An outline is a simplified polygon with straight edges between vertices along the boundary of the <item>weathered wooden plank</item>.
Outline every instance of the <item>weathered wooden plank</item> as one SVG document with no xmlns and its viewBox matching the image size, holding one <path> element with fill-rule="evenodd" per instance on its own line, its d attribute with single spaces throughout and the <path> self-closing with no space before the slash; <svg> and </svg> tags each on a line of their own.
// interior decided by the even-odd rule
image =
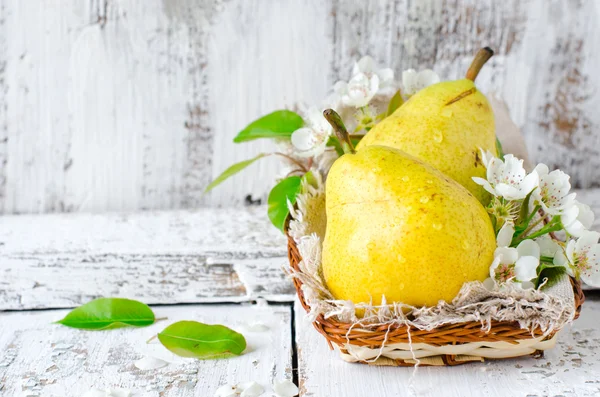
<svg viewBox="0 0 600 397">
<path fill-rule="evenodd" d="M 194 211 L 154 212 L 94 215 L 90 214 L 4 216 L 0 220 L 0 310 L 15 309 L 72 307 L 99 296 L 118 296 L 135 298 L 148 303 L 163 303 L 231 301 L 248 301 L 259 297 L 279 301 L 290 301 L 293 296 L 293 288 L 281 269 L 286 263 L 286 241 L 282 234 L 269 224 L 265 207 L 249 207 L 237 209 L 206 209 Z"/>
<path fill-rule="evenodd" d="M 274 148 L 266 140 L 235 146 L 230 140 L 248 121 L 279 107 L 296 107 L 299 103 L 318 104 L 337 79 L 348 78 L 353 61 L 368 53 L 400 74 L 403 69 L 432 67 L 446 79 L 462 76 L 475 50 L 484 44 L 496 48 L 497 54 L 477 79 L 482 90 L 505 98 L 512 116 L 524 134 L 533 160 L 562 168 L 573 176 L 574 186 L 587 187 L 600 185 L 599 159 L 600 97 L 597 79 L 592 78 L 600 65 L 600 56 L 594 51 L 600 44 L 599 6 L 594 2 L 458 0 L 273 1 L 217 0 L 199 2 L 191 0 L 164 1 L 46 0 L 3 2 L 0 11 L 0 209 L 3 213 L 156 209 L 241 204 L 247 196 L 264 199 L 279 168 L 273 158 L 262 161 L 251 168 L 252 176 L 237 176 L 209 195 L 201 195 L 205 185 L 231 163 Z"/>
<path fill-rule="evenodd" d="M 597 320 L 600 315 L 600 300 L 588 300 L 584 305 L 582 315 L 571 328 L 564 329 L 555 348 L 545 353 L 545 357 L 538 359 L 533 358 L 493 361 L 454 367 L 421 367 L 417 369 L 396 367 L 381 367 L 352 364 L 342 361 L 337 352 L 330 351 L 324 338 L 305 319 L 304 309 L 296 303 L 296 337 L 299 367 L 299 382 L 302 396 L 344 396 L 349 397 L 372 396 L 419 396 L 426 397 L 445 396 L 449 397 L 484 396 L 496 397 L 513 396 L 540 396 L 573 395 L 584 397 L 597 396 L 600 391 L 599 381 L 600 377 L 600 331 L 597 326 Z"/>
<path fill-rule="evenodd" d="M 245 301 L 263 297 L 270 300 L 289 301 L 293 300 L 294 290 L 281 269 L 287 264 L 285 238 L 266 220 L 266 207 L 248 207 L 236 209 L 204 209 L 195 211 L 147 212 L 128 214 L 68 214 L 7 216 L 0 218 L 0 310 L 17 309 L 72 307 L 99 296 L 120 296 L 136 298 L 149 303 L 190 303 L 224 301 Z M 600 189 L 578 190 L 578 198 L 591 206 L 600 215 Z M 593 227 L 600 231 L 600 216 Z"/>
<path fill-rule="evenodd" d="M 66 310 L 0 314 L 0 394 L 8 396 L 81 396 L 92 388 L 101 390 L 112 389 L 130 389 L 133 396 L 163 397 L 212 396 L 220 385 L 256 381 L 268 390 L 273 381 L 291 377 L 291 331 L 289 306 L 209 305 L 189 306 L 155 307 L 156 316 L 169 318 L 146 328 L 128 328 L 105 331 L 84 331 L 72 329 L 51 323 L 63 317 Z M 214 324 L 226 325 L 243 333 L 249 346 L 243 355 L 229 359 L 205 361 L 179 358 L 156 342 L 147 344 L 147 340 L 170 324 L 181 320 L 193 320 Z M 136 368 L 133 362 L 145 356 L 156 357 L 171 363 L 164 368 L 144 371 Z M 269 328 L 261 332 L 249 332 L 243 325 L 256 321 L 264 323 Z"/>
<path fill-rule="evenodd" d="M 508 104 L 512 117 L 525 135 L 528 148 L 534 162 L 543 162 L 562 169 L 572 175 L 574 185 L 583 188 L 600 185 L 600 175 L 596 171 L 600 163 L 600 135 L 594 132 L 600 128 L 600 114 L 596 110 L 600 104 L 600 91 L 593 72 L 600 66 L 600 58 L 595 51 L 600 43 L 600 25 L 596 23 L 600 15 L 600 7 L 594 2 L 548 2 L 541 0 L 518 1 L 470 0 L 466 1 L 442 0 L 411 1 L 407 0 L 368 0 L 359 2 L 333 1 L 334 18 L 333 29 L 335 55 L 332 68 L 336 76 L 345 76 L 352 61 L 367 53 L 399 72 L 407 68 L 433 68 L 445 79 L 462 78 L 475 50 L 489 44 L 497 53 L 482 71 L 476 82 L 483 91 L 501 96 Z"/>
<path fill-rule="evenodd" d="M 210 123 L 214 136 L 214 155 L 212 159 L 212 177 L 216 177 L 234 162 L 248 159 L 262 152 L 271 152 L 278 148 L 269 140 L 258 140 L 252 143 L 234 144 L 232 140 L 238 132 L 251 121 L 272 111 L 283 108 L 295 108 L 300 104 L 318 105 L 328 93 L 332 83 L 329 68 L 332 58 L 332 42 L 329 37 L 330 9 L 328 2 L 320 1 L 288 0 L 280 1 L 257 1 L 235 0 L 223 4 L 222 12 L 214 18 L 208 50 L 208 71 L 210 87 Z M 223 206 L 243 203 L 247 195 L 265 201 L 266 195 L 274 184 L 275 177 L 281 174 L 282 166 L 277 158 L 268 158 L 257 163 L 245 173 L 234 177 L 210 193 L 210 205 Z"/>
<path fill-rule="evenodd" d="M 8 149 L 8 126 L 7 109 L 8 105 L 7 98 L 7 87 L 5 75 L 7 60 L 7 50 L 8 44 L 6 26 L 6 6 L 4 2 L 0 2 L 0 214 L 5 212 L 4 209 L 6 186 L 6 168 Z"/>
</svg>

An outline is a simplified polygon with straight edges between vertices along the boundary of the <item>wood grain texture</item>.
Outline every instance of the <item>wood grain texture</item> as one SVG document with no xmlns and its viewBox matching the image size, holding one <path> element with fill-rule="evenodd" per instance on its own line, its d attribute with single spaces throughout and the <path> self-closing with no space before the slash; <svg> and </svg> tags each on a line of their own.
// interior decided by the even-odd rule
<svg viewBox="0 0 600 397">
<path fill-rule="evenodd" d="M 293 287 L 281 269 L 286 265 L 286 242 L 282 234 L 268 223 L 265 206 L 243 209 L 207 209 L 195 211 L 153 212 L 94 215 L 87 214 L 6 216 L 2 218 L 0 232 L 0 310 L 17 309 L 73 307 L 100 296 L 117 296 L 134 298 L 150 304 L 157 303 L 248 301 L 261 297 L 276 301 L 292 301 L 294 294 Z"/>
<path fill-rule="evenodd" d="M 276 159 L 263 160 L 206 196 L 201 195 L 206 184 L 230 164 L 274 148 L 272 143 L 264 140 L 237 146 L 230 140 L 248 122 L 276 108 L 295 108 L 301 103 L 318 104 L 336 80 L 348 78 L 353 61 L 369 53 L 382 65 L 390 65 L 399 75 L 403 69 L 433 67 L 445 79 L 462 77 L 477 47 L 492 45 L 497 54 L 477 79 L 482 91 L 504 98 L 515 121 L 524 134 L 533 161 L 564 169 L 573 176 L 573 184 L 583 188 L 600 185 L 600 111 L 600 80 L 594 75 L 600 66 L 600 56 L 594 52 L 600 44 L 600 6 L 594 1 L 392 0 L 345 1 L 259 0 L 152 0 L 141 3 L 133 0 L 25 0 L 0 3 L 0 211 L 6 213 L 194 208 L 202 205 L 225 206 L 242 204 L 247 197 L 264 200 L 278 170 Z"/>
<path fill-rule="evenodd" d="M 597 319 L 600 314 L 600 301 L 586 301 L 581 316 L 572 326 L 562 330 L 556 347 L 546 352 L 544 357 L 539 359 L 527 358 L 484 362 L 457 367 L 421 367 L 417 369 L 397 367 L 380 367 L 346 363 L 338 355 L 338 351 L 330 351 L 325 340 L 305 319 L 304 309 L 296 303 L 296 337 L 299 365 L 300 396 L 345 396 L 350 397 L 369 396 L 404 397 L 412 396 L 427 397 L 472 397 L 538 396 L 574 395 L 584 397 L 597 396 L 600 391 L 598 381 L 600 377 L 600 355 L 597 350 L 600 345 L 600 331 L 597 326 Z"/>
<path fill-rule="evenodd" d="M 269 224 L 264 206 L 254 207 L 188 211 L 91 214 L 61 214 L 4 216 L 0 220 L 0 310 L 73 307 L 100 296 L 117 296 L 134 298 L 149 303 L 163 303 L 236 302 L 252 300 L 262 297 L 274 301 L 290 302 L 294 299 L 295 291 L 282 269 L 287 266 L 286 241 L 282 234 Z M 577 191 L 579 200 L 590 205 L 595 212 L 600 215 L 600 188 Z M 600 231 L 600 216 L 592 227 Z"/>
<path fill-rule="evenodd" d="M 92 388 L 101 390 L 112 389 L 130 389 L 133 396 L 162 397 L 213 396 L 219 385 L 240 383 L 255 380 L 268 390 L 273 381 L 291 377 L 291 344 L 290 307 L 284 306 L 201 305 L 153 308 L 157 317 L 168 317 L 168 321 L 162 321 L 145 328 L 128 328 L 105 331 L 84 331 L 72 329 L 51 323 L 65 316 L 66 310 L 0 314 L 0 349 L 3 353 L 0 358 L 0 394 L 8 396 L 81 396 Z M 170 324 L 182 320 L 192 320 L 226 325 L 243 333 L 249 346 L 243 355 L 225 360 L 205 360 L 185 359 L 174 355 L 156 342 L 145 344 L 147 340 Z M 133 363 L 144 356 L 156 357 L 171 363 L 164 368 L 144 371 L 136 368 Z M 257 320 L 268 326 L 268 330 L 261 332 L 248 332 L 243 325 Z"/>
</svg>

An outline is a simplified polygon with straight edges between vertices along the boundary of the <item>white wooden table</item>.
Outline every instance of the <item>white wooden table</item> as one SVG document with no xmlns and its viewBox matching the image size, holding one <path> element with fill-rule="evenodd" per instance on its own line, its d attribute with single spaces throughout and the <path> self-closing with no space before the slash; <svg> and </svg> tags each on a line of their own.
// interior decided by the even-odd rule
<svg viewBox="0 0 600 397">
<path fill-rule="evenodd" d="M 94 215 L 86 214 L 0 217 L 0 311 L 0 374 L 0 396 L 81 396 L 91 389 L 128 389 L 136 396 L 212 396 L 219 386 L 254 380 L 266 388 L 265 396 L 271 396 L 271 385 L 275 380 L 292 379 L 299 387 L 301 396 L 329 397 L 380 396 L 600 396 L 600 294 L 590 291 L 580 319 L 561 333 L 558 346 L 540 359 L 521 359 L 484 363 L 452 368 L 405 368 L 371 367 L 343 362 L 306 320 L 302 308 L 294 304 L 294 289 L 281 270 L 286 263 L 285 239 L 267 223 L 264 206 L 240 209 L 210 209 L 189 211 Z M 205 361 L 178 358 L 158 344 L 145 342 L 171 322 L 184 319 L 223 324 L 240 331 L 247 337 L 249 347 L 244 355 L 229 360 Z M 76 330 L 53 324 L 71 308 L 100 296 L 115 296 L 133 298 L 152 305 L 158 317 L 169 318 L 146 328 L 129 328 L 96 332 Z M 143 371 L 136 368 L 133 362 L 145 356 L 161 358 L 171 363 L 164 368 Z M 592 204 L 599 214 L 600 190 L 580 192 L 581 200 Z M 246 326 L 256 320 L 266 324 L 268 329 L 256 332 L 249 331 Z"/>
</svg>

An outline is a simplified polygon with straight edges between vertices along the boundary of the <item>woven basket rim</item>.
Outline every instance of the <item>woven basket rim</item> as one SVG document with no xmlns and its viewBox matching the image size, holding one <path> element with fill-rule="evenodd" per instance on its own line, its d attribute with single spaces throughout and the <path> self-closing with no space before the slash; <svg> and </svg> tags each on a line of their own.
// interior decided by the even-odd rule
<svg viewBox="0 0 600 397">
<path fill-rule="evenodd" d="M 364 328 L 360 326 L 338 321 L 332 317 L 327 319 L 320 313 L 313 322 L 314 328 L 325 337 L 331 349 L 335 343 L 344 354 L 346 344 L 371 348 L 379 348 L 385 339 L 386 344 L 401 343 L 423 343 L 435 346 L 465 344 L 477 342 L 507 342 L 515 345 L 520 340 L 539 338 L 545 335 L 539 327 L 532 330 L 521 328 L 517 321 L 492 321 L 489 331 L 483 330 L 480 322 L 472 321 L 454 324 L 446 324 L 428 331 L 414 328 L 407 325 L 383 325 L 376 328 Z M 302 259 L 295 241 L 288 233 L 286 224 L 286 235 L 288 239 L 288 258 L 292 269 L 296 272 L 301 272 L 299 264 Z M 574 319 L 578 318 L 585 298 L 580 281 L 571 277 L 570 280 L 574 290 L 575 306 L 575 315 Z M 311 310 L 305 299 L 301 280 L 294 276 L 293 281 L 300 303 L 307 313 Z M 443 357 L 444 365 L 456 365 L 464 362 L 453 361 L 453 357 Z M 552 338 L 557 330 L 545 336 L 544 340 Z M 402 366 L 415 364 L 397 362 L 396 365 Z"/>
</svg>

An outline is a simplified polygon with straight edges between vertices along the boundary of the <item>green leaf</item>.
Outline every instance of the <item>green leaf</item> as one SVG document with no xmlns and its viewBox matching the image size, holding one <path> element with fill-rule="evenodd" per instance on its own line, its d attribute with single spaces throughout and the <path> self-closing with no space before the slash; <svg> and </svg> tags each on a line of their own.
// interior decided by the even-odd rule
<svg viewBox="0 0 600 397">
<path fill-rule="evenodd" d="M 316 188 L 317 186 L 318 188 L 317 181 L 312 171 L 307 171 L 302 178 L 307 181 L 308 184 Z"/>
<path fill-rule="evenodd" d="M 542 289 L 544 289 L 555 285 L 566 272 L 566 269 L 562 266 L 557 266 L 552 264 L 546 263 L 542 263 L 538 268 L 539 274 L 538 281 L 536 287 L 539 287 L 544 281 L 547 277 L 547 281 Z"/>
<path fill-rule="evenodd" d="M 243 335 L 234 331 L 229 328 L 222 325 L 209 325 L 194 321 L 179 321 L 169 326 L 157 335 L 162 345 L 175 354 L 180 356 L 201 359 L 221 358 L 233 355 L 240 355 L 246 348 L 246 341 Z"/>
<path fill-rule="evenodd" d="M 391 99 L 388 105 L 386 116 L 390 116 L 392 114 L 404 103 L 400 90 L 398 90 Z"/>
<path fill-rule="evenodd" d="M 263 153 L 251 159 L 247 160 L 234 164 L 228 168 L 208 185 L 205 190 L 204 193 L 208 192 L 221 183 L 230 177 L 238 173 L 256 161 L 268 155 Z"/>
<path fill-rule="evenodd" d="M 98 298 L 79 307 L 74 309 L 70 312 L 61 320 L 56 323 L 75 328 L 94 330 L 98 330 L 128 326 L 142 327 L 150 325 L 155 322 L 155 317 L 153 311 L 145 304 L 138 301 L 120 298 Z"/>
<path fill-rule="evenodd" d="M 295 204 L 297 195 L 299 193 L 301 186 L 301 177 L 297 176 L 291 176 L 282 180 L 271 189 L 268 198 L 268 215 L 273 225 L 282 231 L 284 231 L 285 220 L 289 214 L 289 210 L 287 204 L 288 199 L 293 204 Z"/>
<path fill-rule="evenodd" d="M 533 212 L 532 212 L 530 217 L 528 217 L 529 213 L 529 205 L 533 190 L 525 197 L 525 198 L 521 205 L 520 212 L 517 223 L 517 225 L 522 225 L 526 228 L 531 220 L 539 209 L 538 207 L 534 208 Z"/>
<path fill-rule="evenodd" d="M 304 124 L 302 117 L 296 113 L 288 110 L 278 110 L 256 120 L 240 131 L 233 141 L 239 143 L 253 140 L 261 138 L 289 138 L 294 131 L 302 127 Z"/>
<path fill-rule="evenodd" d="M 499 139 L 496 136 L 496 148 L 497 150 L 498 158 L 502 159 L 504 156 L 504 151 L 501 143 Z"/>
</svg>

